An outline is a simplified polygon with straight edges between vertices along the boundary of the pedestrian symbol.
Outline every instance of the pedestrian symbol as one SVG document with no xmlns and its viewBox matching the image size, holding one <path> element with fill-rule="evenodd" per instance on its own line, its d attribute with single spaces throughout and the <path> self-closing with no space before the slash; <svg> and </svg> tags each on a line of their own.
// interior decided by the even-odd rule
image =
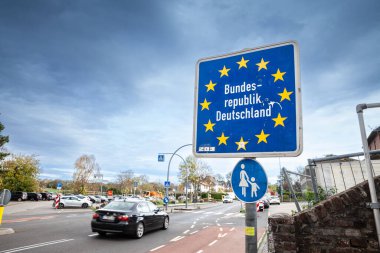
<svg viewBox="0 0 380 253">
<path fill-rule="evenodd" d="M 236 165 L 232 173 L 231 182 L 232 180 L 232 187 L 236 197 L 244 202 L 249 203 L 255 202 L 264 196 L 266 192 L 268 184 L 266 174 L 264 170 L 260 164 L 255 160 L 247 159 L 243 159 Z"/>
</svg>

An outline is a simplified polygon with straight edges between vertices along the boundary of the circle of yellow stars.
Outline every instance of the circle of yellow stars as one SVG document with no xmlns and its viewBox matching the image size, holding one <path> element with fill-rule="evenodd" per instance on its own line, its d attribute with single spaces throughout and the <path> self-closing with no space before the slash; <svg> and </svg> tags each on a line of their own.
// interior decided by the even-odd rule
<svg viewBox="0 0 380 253">
<path fill-rule="evenodd" d="M 263 143 L 267 144 L 268 142 L 267 138 L 270 137 L 270 134 L 264 132 L 263 128 L 260 133 L 256 134 L 255 137 L 257 137 L 257 144 Z M 276 118 L 271 118 L 274 122 L 274 128 L 279 126 L 286 127 L 284 122 L 287 118 L 278 113 Z M 279 81 L 285 82 L 284 77 L 286 73 L 277 68 L 277 72 L 270 75 L 274 78 L 273 84 Z M 280 96 L 280 103 L 286 100 L 291 101 L 290 95 L 292 95 L 294 91 L 289 91 L 284 87 L 283 91 L 277 94 Z M 263 57 L 259 62 L 255 64 L 258 68 L 258 73 L 262 70 L 268 70 L 267 66 L 271 61 L 265 61 Z M 245 141 L 243 137 L 241 136 L 239 141 L 235 142 L 237 146 L 237 151 L 242 150 L 246 150 L 246 146 L 250 141 Z M 225 135 L 223 131 L 220 136 L 216 137 L 218 141 L 218 146 L 223 145 L 228 145 L 227 141 L 230 137 Z M 212 123 L 210 118 L 207 123 L 203 124 L 205 128 L 205 132 L 209 131 L 214 132 L 214 128 L 217 123 Z M 232 68 L 228 68 L 223 64 L 223 68 L 217 71 L 220 73 L 220 78 L 229 76 L 229 72 Z M 242 57 L 240 61 L 236 62 L 238 65 L 238 71 L 242 68 L 248 68 L 247 63 L 251 60 L 247 60 Z M 201 111 L 206 110 L 210 110 L 210 106 L 212 103 L 205 98 L 203 102 L 199 103 L 201 106 Z M 211 79 L 208 84 L 204 84 L 207 89 L 206 92 L 213 91 L 215 92 L 215 86 L 218 84 Z"/>
</svg>

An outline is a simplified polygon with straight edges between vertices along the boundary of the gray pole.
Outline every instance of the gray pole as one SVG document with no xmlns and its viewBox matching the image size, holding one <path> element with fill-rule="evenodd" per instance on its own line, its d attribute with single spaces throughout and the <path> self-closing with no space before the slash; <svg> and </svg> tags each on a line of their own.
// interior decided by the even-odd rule
<svg viewBox="0 0 380 253">
<path fill-rule="evenodd" d="M 167 176 L 167 181 L 169 181 L 169 173 L 171 161 L 174 155 L 176 155 L 177 152 L 182 148 L 188 146 L 192 146 L 192 144 L 188 144 L 184 145 L 180 147 L 174 152 L 170 158 L 168 165 Z M 165 193 L 166 195 L 164 196 L 168 197 L 168 188 L 166 188 L 166 193 Z M 166 207 L 166 211 L 168 207 L 168 203 L 166 203 L 165 205 Z"/>
<path fill-rule="evenodd" d="M 367 170 L 367 175 L 371 198 L 371 205 L 373 209 L 374 216 L 377 233 L 378 241 L 380 246 L 380 216 L 378 203 L 375 185 L 372 170 L 372 165 L 370 159 L 368 143 L 366 135 L 365 124 L 364 126 L 363 110 L 369 108 L 373 108 L 380 107 L 380 103 L 375 103 L 371 104 L 358 104 L 356 109 L 358 116 L 359 124 L 361 135 L 363 150 L 365 158 Z"/>
<path fill-rule="evenodd" d="M 257 217 L 256 202 L 252 202 L 254 203 L 246 203 L 246 208 L 245 227 L 245 253 L 257 253 Z"/>
<path fill-rule="evenodd" d="M 317 204 L 319 201 L 319 199 L 317 185 L 316 178 L 315 167 L 312 165 L 310 160 L 308 161 L 309 165 L 310 173 L 311 177 L 312 185 L 314 193 L 314 198 Z"/>
</svg>

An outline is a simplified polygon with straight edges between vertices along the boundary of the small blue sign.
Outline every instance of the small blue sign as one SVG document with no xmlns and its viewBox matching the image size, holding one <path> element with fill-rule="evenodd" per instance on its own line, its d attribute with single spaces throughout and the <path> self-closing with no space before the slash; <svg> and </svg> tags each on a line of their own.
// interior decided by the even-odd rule
<svg viewBox="0 0 380 253">
<path fill-rule="evenodd" d="M 134 184 L 135 189 L 138 185 L 138 182 L 135 181 Z"/>
<path fill-rule="evenodd" d="M 248 159 L 243 159 L 236 165 L 232 173 L 231 179 L 233 191 L 238 199 L 246 203 L 252 203 L 262 198 L 265 194 L 267 190 L 268 184 L 267 176 L 262 166 L 256 160 Z"/>
<path fill-rule="evenodd" d="M 164 162 L 165 158 L 164 154 L 159 154 L 158 157 L 158 162 Z"/>
<path fill-rule="evenodd" d="M 57 183 L 57 188 L 59 191 L 62 187 L 62 183 Z"/>
<path fill-rule="evenodd" d="M 164 187 L 167 188 L 171 187 L 170 186 L 170 181 L 165 181 L 164 183 Z"/>
<path fill-rule="evenodd" d="M 193 140 L 193 154 L 198 157 L 239 157 L 243 158 L 258 157 L 298 156 L 302 151 L 301 95 L 298 46 L 296 42 L 287 42 L 254 49 L 247 50 L 220 56 L 211 57 L 199 60 L 197 64 L 196 75 L 195 102 Z"/>
<path fill-rule="evenodd" d="M 164 197 L 163 201 L 166 205 L 169 201 L 169 198 L 168 197 Z"/>
</svg>

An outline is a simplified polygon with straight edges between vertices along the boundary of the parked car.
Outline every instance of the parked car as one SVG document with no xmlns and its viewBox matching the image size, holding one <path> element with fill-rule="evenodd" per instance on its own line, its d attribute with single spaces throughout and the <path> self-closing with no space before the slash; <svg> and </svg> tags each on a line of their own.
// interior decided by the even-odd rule
<svg viewBox="0 0 380 253">
<path fill-rule="evenodd" d="M 271 206 L 272 204 L 276 204 L 280 205 L 280 199 L 278 197 L 274 196 L 272 198 L 271 196 L 270 202 Z"/>
<path fill-rule="evenodd" d="M 76 195 L 74 196 L 80 199 L 86 199 L 87 201 L 92 203 L 91 199 L 87 196 L 81 195 Z"/>
<path fill-rule="evenodd" d="M 61 198 L 60 196 L 60 201 L 58 205 L 58 208 L 71 207 L 78 207 L 87 208 L 90 206 L 92 206 L 92 202 L 87 200 L 86 198 L 81 199 L 76 196 L 62 196 Z M 53 207 L 55 207 L 55 203 L 53 203 Z"/>
<path fill-rule="evenodd" d="M 100 199 L 100 202 L 103 203 L 108 202 L 108 201 L 107 197 L 98 195 L 95 195 L 96 198 Z"/>
<path fill-rule="evenodd" d="M 28 200 L 37 201 L 42 199 L 42 195 L 38 193 L 32 192 L 27 192 L 27 198 Z"/>
<path fill-rule="evenodd" d="M 270 207 L 270 199 L 266 197 L 264 197 L 260 200 L 262 200 L 264 205 L 264 209 L 266 209 Z"/>
<path fill-rule="evenodd" d="M 41 199 L 44 200 L 52 200 L 53 198 L 52 199 L 52 194 L 51 194 L 47 192 L 43 192 L 39 193 L 41 194 Z"/>
<path fill-rule="evenodd" d="M 11 200 L 22 201 L 24 201 L 28 199 L 27 192 L 22 192 L 18 191 L 20 192 L 11 192 Z"/>
<path fill-rule="evenodd" d="M 100 236 L 104 236 L 107 233 L 120 233 L 134 236 L 139 239 L 143 236 L 145 232 L 157 229 L 167 229 L 169 225 L 169 217 L 167 213 L 159 209 L 156 205 L 149 201 L 134 199 L 126 199 L 122 200 L 115 200 L 111 202 L 103 208 L 96 211 L 92 218 L 91 227 L 93 232 L 97 232 Z"/>
<path fill-rule="evenodd" d="M 233 203 L 233 201 L 232 197 L 228 196 L 230 195 L 225 195 L 227 196 L 224 196 L 223 201 L 223 203 Z"/>
<path fill-rule="evenodd" d="M 88 196 L 90 199 L 92 203 L 101 203 L 101 199 L 96 197 L 92 195 L 88 195 Z"/>
<path fill-rule="evenodd" d="M 262 200 L 258 200 L 260 201 L 257 201 L 256 205 L 257 209 L 258 212 L 263 211 L 264 211 L 264 204 Z"/>
</svg>

